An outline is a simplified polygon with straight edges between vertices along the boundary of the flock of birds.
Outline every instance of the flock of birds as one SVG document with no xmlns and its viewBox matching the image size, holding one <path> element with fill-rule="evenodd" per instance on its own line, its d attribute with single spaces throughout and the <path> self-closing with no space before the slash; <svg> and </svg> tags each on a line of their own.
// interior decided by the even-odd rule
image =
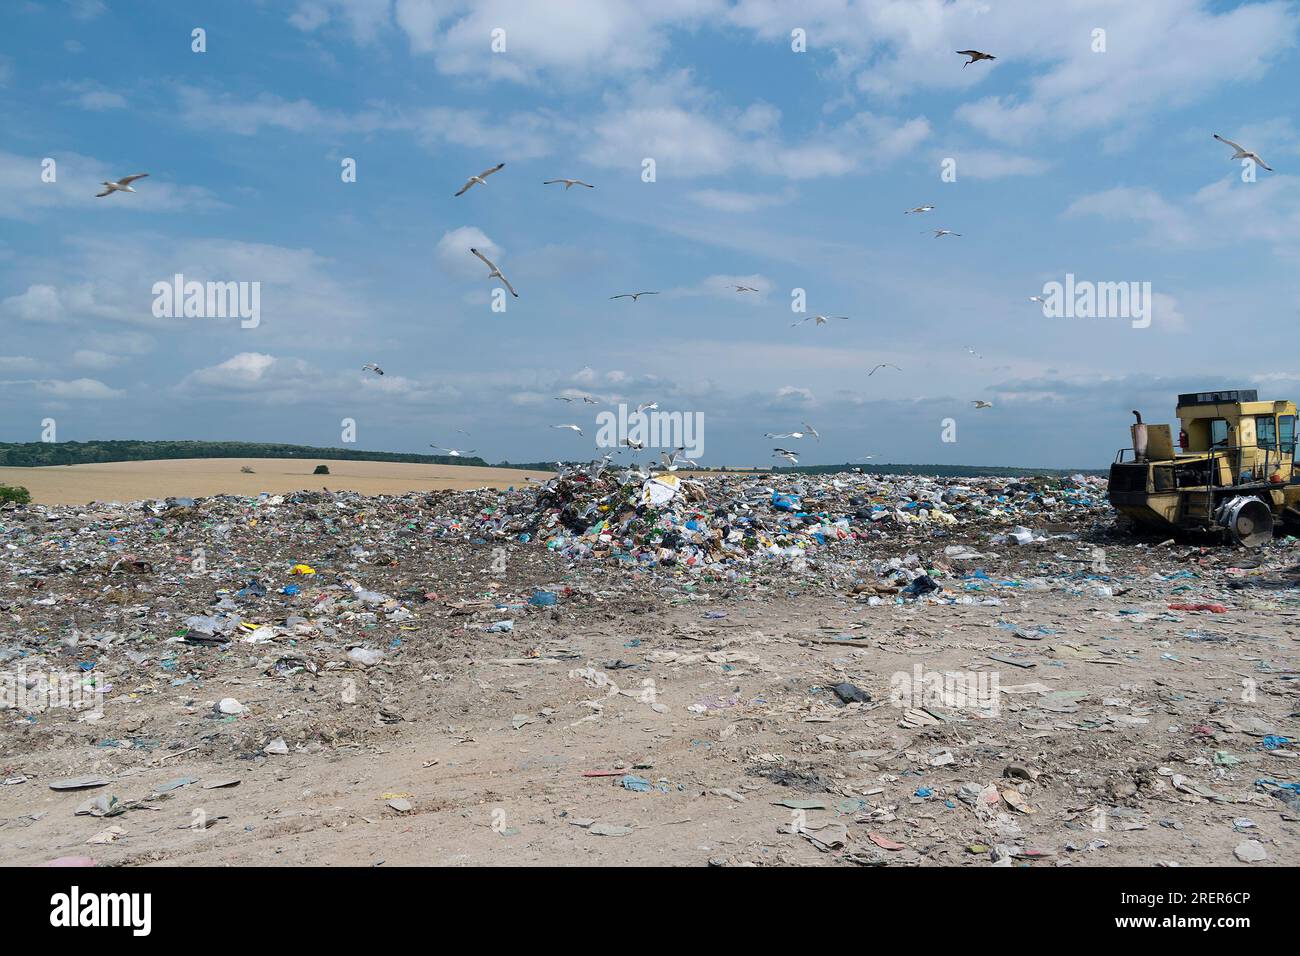
<svg viewBox="0 0 1300 956">
<path fill-rule="evenodd" d="M 96 198 L 104 198 L 118 192 L 135 193 L 134 182 L 150 176 L 146 171 L 101 183 L 105 190 L 96 194 Z M 1233 149 L 1232 160 L 1248 160 L 1269 172 L 1274 170 L 1255 152 L 1214 132 L 1213 138 Z M 469 247 L 469 251 L 489 268 L 488 278 L 498 280 L 516 299 L 520 295 L 498 266 L 476 247 Z M 506 167 L 503 162 L 468 178 L 453 197 L 460 197 L 476 186 L 486 187 L 488 179 Z M 560 475 L 581 469 L 590 477 L 598 477 L 611 463 L 613 455 L 608 454 L 579 469 L 556 462 Z M 679 448 L 670 453 L 660 453 L 663 468 L 673 472 L 684 463 L 698 468 L 698 463 L 684 456 L 685 448 Z M 803 430 L 783 433 L 766 433 L 767 438 L 800 440 L 807 436 L 820 441 L 820 434 L 809 423 L 803 423 Z M 792 323 L 793 328 L 812 321 L 815 327 L 828 325 L 833 321 L 848 321 L 849 316 L 813 314 Z M 543 185 L 562 185 L 567 193 L 574 185 L 594 189 L 594 185 L 580 179 L 563 177 L 543 181 Z M 963 65 L 963 69 L 977 62 L 997 60 L 997 56 L 977 50 L 954 51 L 969 58 Z M 611 300 L 626 299 L 636 302 L 643 296 L 660 295 L 659 291 L 646 290 L 609 296 Z M 474 454 L 474 450 L 430 445 L 451 457 L 465 457 Z M 798 465 L 798 452 L 775 446 L 773 455 Z M 938 206 L 928 203 L 905 210 L 906 215 L 931 213 Z M 934 238 L 961 237 L 960 233 L 944 228 L 922 231 L 933 234 Z M 577 423 L 551 424 L 552 429 L 572 431 L 582 437 L 583 431 Z M 758 288 L 737 284 L 731 286 L 737 294 L 759 294 Z M 376 362 L 362 365 L 362 370 L 380 376 L 386 373 Z M 644 443 L 625 438 L 623 444 L 634 453 L 644 449 Z M 903 371 L 893 363 L 879 363 L 868 372 L 868 377 L 885 368 Z M 971 404 L 976 410 L 993 408 L 992 401 L 972 400 Z M 637 406 L 638 413 L 658 408 L 657 401 Z M 629 474 L 649 477 L 637 468 L 634 457 Z M 587 395 L 581 395 L 583 404 L 598 405 L 599 401 Z M 1042 295 L 1031 295 L 1028 300 L 1040 303 L 1046 301 Z M 577 399 L 567 396 L 557 396 L 555 400 L 572 403 Z M 966 351 L 977 358 L 983 358 L 974 348 L 967 346 Z M 871 460 L 874 455 L 865 455 L 858 460 Z"/>
</svg>

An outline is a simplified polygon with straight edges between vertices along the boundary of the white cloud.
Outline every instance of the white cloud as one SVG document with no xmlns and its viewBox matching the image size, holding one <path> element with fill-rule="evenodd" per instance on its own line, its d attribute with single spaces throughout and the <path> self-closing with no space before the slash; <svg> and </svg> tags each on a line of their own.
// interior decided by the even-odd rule
<svg viewBox="0 0 1300 956">
<path fill-rule="evenodd" d="M 1137 222 L 1148 226 L 1155 241 L 1179 244 L 1190 243 L 1196 239 L 1198 231 L 1182 210 L 1150 188 L 1118 187 L 1087 195 L 1072 202 L 1065 212 L 1065 216 L 1097 216 L 1105 219 Z"/>
<path fill-rule="evenodd" d="M 43 380 L 33 383 L 38 392 L 60 399 L 77 400 L 97 400 L 118 398 L 126 394 L 124 390 L 114 389 L 95 379 L 81 378 L 73 380 Z"/>
<path fill-rule="evenodd" d="M 137 193 L 128 195 L 119 194 L 97 199 L 103 181 L 146 170 L 113 168 L 100 160 L 71 152 L 55 151 L 50 156 L 14 154 L 0 149 L 0 181 L 6 184 L 0 191 L 0 218 L 31 219 L 52 208 L 73 208 L 115 215 L 168 211 L 201 211 L 220 208 L 224 205 L 205 188 L 172 182 L 166 174 L 153 169 L 151 178 L 136 185 Z M 57 179 L 53 182 L 42 181 L 42 161 L 47 158 L 55 159 Z"/>
<path fill-rule="evenodd" d="M 1188 197 L 1169 199 L 1150 188 L 1118 187 L 1078 198 L 1066 209 L 1066 216 L 1094 215 L 1107 220 L 1133 223 L 1146 227 L 1143 233 L 1134 237 L 1151 245 L 1212 248 L 1252 241 L 1272 244 L 1274 254 L 1300 258 L 1300 178 L 1259 172 L 1260 180 L 1245 184 L 1235 175 L 1210 183 Z"/>
<path fill-rule="evenodd" d="M 84 109 L 95 111 L 101 111 L 126 108 L 128 104 L 125 98 L 119 94 L 104 90 L 86 91 L 78 97 L 78 103 Z"/>
<path fill-rule="evenodd" d="M 770 207 L 787 203 L 795 198 L 794 190 L 787 190 L 777 194 L 753 193 L 711 189 L 689 192 L 686 197 L 701 206 L 721 212 L 734 213 L 747 213 Z"/>
<path fill-rule="evenodd" d="M 1130 123 L 1144 115 L 1192 103 L 1221 86 L 1261 78 L 1273 61 L 1292 45 L 1298 28 L 1292 5 L 1285 2 L 1251 3 L 1220 11 L 1204 0 L 1149 0 L 1141 4 L 1107 0 L 1074 8 L 1038 3 L 1036 11 L 1017 4 L 1001 4 L 989 13 L 993 35 L 985 42 L 1011 56 L 1025 56 L 1027 43 L 1051 63 L 1047 70 L 1033 78 L 1025 96 L 990 96 L 957 108 L 956 116 L 995 139 L 1018 143 L 1035 134 L 1065 135 Z M 1091 30 L 1101 25 L 1106 29 L 1106 52 L 1092 52 Z"/>
<path fill-rule="evenodd" d="M 336 120 L 327 120 L 326 115 L 307 99 L 288 100 L 271 93 L 261 93 L 252 100 L 241 100 L 229 94 L 212 95 L 198 88 L 183 86 L 178 89 L 182 120 L 192 127 L 213 131 L 224 131 L 244 135 L 254 135 L 264 128 L 276 128 L 299 133 L 337 124 Z"/>
<path fill-rule="evenodd" d="M 1051 168 L 1048 162 L 1022 154 L 980 149 L 963 149 L 941 153 L 946 157 L 950 156 L 956 160 L 956 172 L 959 178 L 982 180 L 1039 175 Z"/>
<path fill-rule="evenodd" d="M 811 404 L 816 400 L 813 393 L 809 388 L 784 385 L 777 390 L 774 397 L 777 404 L 791 404 L 804 405 Z"/>
<path fill-rule="evenodd" d="M 312 32 L 337 19 L 345 23 L 355 39 L 362 44 L 372 43 L 390 20 L 392 0 L 299 0 L 289 17 L 290 24 L 306 32 Z"/>
<path fill-rule="evenodd" d="M 42 363 L 35 359 L 27 356 L 8 356 L 0 355 L 0 373 L 30 372 L 39 369 Z"/>
<path fill-rule="evenodd" d="M 431 55 L 439 72 L 455 75 L 481 75 L 518 82 L 535 82 L 544 73 L 550 80 L 563 83 L 576 82 L 590 77 L 636 73 L 656 67 L 668 48 L 669 30 L 710 21 L 723 9 L 720 0 L 660 0 L 652 5 L 630 0 L 606 0 L 591 4 L 558 3 L 540 0 L 396 0 L 395 20 L 407 36 L 413 53 Z M 507 54 L 494 54 L 487 43 L 494 29 L 505 30 Z"/>
<path fill-rule="evenodd" d="M 295 342 L 309 329 L 315 348 L 346 349 L 367 335 L 375 314 L 364 287 L 340 278 L 337 264 L 311 250 L 221 239 L 178 239 L 119 231 L 110 235 L 74 236 L 66 240 L 67 248 L 32 267 L 42 280 L 0 302 L 0 318 L 67 325 L 86 337 L 76 345 L 107 353 L 144 354 L 154 345 L 145 329 L 194 337 L 256 336 L 260 345 Z M 188 281 L 258 282 L 262 319 L 256 330 L 241 329 L 238 319 L 159 318 L 153 314 L 155 282 L 171 282 L 178 272 Z"/>
<path fill-rule="evenodd" d="M 648 81 L 638 81 L 605 98 L 606 111 L 593 119 L 582 140 L 584 158 L 600 167 L 638 169 L 646 157 L 654 160 L 658 180 L 718 175 L 741 169 L 796 180 L 842 175 L 862 168 L 873 168 L 910 154 L 930 136 L 931 126 L 923 116 L 905 120 L 861 111 L 840 124 L 799 133 L 800 141 L 791 141 L 775 126 L 778 115 L 760 102 L 743 109 L 718 106 L 713 96 L 695 85 L 689 72 L 683 70 Z M 705 193 L 704 201 L 737 205 L 733 195 Z M 762 119 L 755 123 L 755 110 Z"/>
<path fill-rule="evenodd" d="M 470 252 L 470 248 L 477 248 L 505 271 L 502 261 L 503 252 L 482 230 L 472 226 L 463 226 L 444 233 L 436 245 L 433 253 L 435 261 L 448 274 L 463 278 L 486 277 L 488 268 Z"/>
<path fill-rule="evenodd" d="M 92 111 L 102 111 L 126 108 L 128 104 L 125 98 L 119 94 L 105 89 L 90 81 L 74 82 L 66 82 L 59 87 L 75 94 L 70 102 L 84 109 Z"/>
<path fill-rule="evenodd" d="M 72 364 L 79 367 L 100 370 L 112 368 L 118 365 L 123 361 L 121 357 L 95 350 L 80 349 L 74 352 L 71 359 Z"/>
<path fill-rule="evenodd" d="M 125 318 L 123 314 L 104 301 L 101 290 L 92 283 L 78 283 L 70 286 L 60 287 L 43 284 L 30 285 L 24 292 L 0 301 L 0 315 L 21 321 L 56 324 L 72 321 L 78 317 L 95 318 Z"/>
<path fill-rule="evenodd" d="M 84 21 L 94 20 L 106 13 L 108 9 L 105 3 L 100 0 L 67 0 L 67 4 L 74 19 Z"/>
</svg>

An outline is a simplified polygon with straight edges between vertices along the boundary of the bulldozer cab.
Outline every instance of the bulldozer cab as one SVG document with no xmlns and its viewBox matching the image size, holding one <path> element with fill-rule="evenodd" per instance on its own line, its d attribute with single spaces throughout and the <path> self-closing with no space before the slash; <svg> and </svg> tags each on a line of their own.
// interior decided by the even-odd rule
<svg viewBox="0 0 1300 956">
<path fill-rule="evenodd" d="M 1176 413 L 1181 423 L 1179 446 L 1183 454 L 1209 456 L 1214 485 L 1225 486 L 1257 482 L 1290 483 L 1293 479 L 1296 438 L 1296 407 L 1291 401 L 1259 401 L 1255 389 L 1180 394 Z"/>
<path fill-rule="evenodd" d="M 1295 473 L 1297 407 L 1290 401 L 1259 400 L 1255 389 L 1239 389 L 1180 394 L 1176 411 L 1179 424 L 1176 447 L 1169 425 L 1138 422 L 1130 426 L 1133 446 L 1119 451 L 1111 468 L 1107 496 L 1116 509 L 1143 525 L 1169 530 L 1226 531 L 1233 541 L 1253 547 L 1270 541 L 1277 520 L 1292 533 L 1300 533 L 1300 476 Z"/>
</svg>

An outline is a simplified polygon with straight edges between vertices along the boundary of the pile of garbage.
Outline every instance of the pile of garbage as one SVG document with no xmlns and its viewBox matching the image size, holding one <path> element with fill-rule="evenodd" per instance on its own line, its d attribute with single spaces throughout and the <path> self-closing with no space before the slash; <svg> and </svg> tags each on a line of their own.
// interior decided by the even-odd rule
<svg viewBox="0 0 1300 956">
<path fill-rule="evenodd" d="M 58 653 L 77 655 L 126 631 L 197 646 L 286 645 L 308 637 L 338 639 L 351 665 L 372 666 L 431 601 L 465 607 L 466 617 L 490 616 L 481 628 L 509 632 L 512 613 L 536 613 L 549 606 L 515 578 L 520 593 L 512 593 L 504 561 L 533 581 L 555 580 L 551 596 L 590 589 L 575 572 L 588 567 L 605 575 L 595 588 L 634 588 L 645 574 L 665 574 L 671 587 L 692 579 L 786 586 L 793 582 L 855 594 L 865 603 L 996 603 L 997 582 L 982 571 L 983 548 L 1079 538 L 1081 530 L 1111 523 L 1102 479 L 1087 476 L 1029 480 L 904 477 L 643 474 L 593 468 L 568 470 L 537 486 L 368 497 L 354 492 L 306 491 L 289 495 L 221 496 L 65 506 L 7 504 L 0 511 L 0 620 L 35 645 L 81 640 Z M 272 672 L 315 666 L 292 652 L 267 662 Z"/>
<path fill-rule="evenodd" d="M 777 561 L 795 572 L 807 571 L 824 553 L 867 554 L 872 545 L 991 535 L 994 544 L 1044 542 L 1049 535 L 1078 537 L 1078 529 L 1109 524 L 1112 517 L 1102 477 L 1077 475 L 1063 479 L 1008 480 L 840 475 L 783 479 L 755 475 L 681 477 L 667 471 L 653 476 L 579 472 L 558 477 L 538 490 L 537 498 L 513 501 L 480 515 L 479 530 L 541 544 L 570 561 L 609 561 L 643 567 L 705 568 L 734 576 L 741 567 Z"/>
<path fill-rule="evenodd" d="M 886 540 L 906 541 L 994 530 L 1023 545 L 1047 538 L 1023 525 L 1028 521 L 1064 533 L 1111 520 L 1104 479 L 1094 476 L 1018 481 L 1003 479 L 886 478 L 858 475 L 792 478 L 775 484 L 770 476 L 679 477 L 672 473 L 632 477 L 578 472 L 556 478 L 541 488 L 532 508 L 512 515 L 482 515 L 483 523 L 499 534 L 516 529 L 520 541 L 536 540 L 570 560 L 598 559 L 638 565 L 713 568 L 770 560 L 785 561 L 797 572 L 806 568 L 809 556 L 841 544 L 863 546 Z"/>
</svg>

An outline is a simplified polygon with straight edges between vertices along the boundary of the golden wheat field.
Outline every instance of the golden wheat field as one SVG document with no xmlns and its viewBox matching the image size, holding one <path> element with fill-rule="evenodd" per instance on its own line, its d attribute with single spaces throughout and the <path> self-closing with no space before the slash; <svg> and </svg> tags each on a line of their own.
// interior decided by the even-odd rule
<svg viewBox="0 0 1300 956">
<path fill-rule="evenodd" d="M 368 494 L 392 494 L 439 489 L 500 488 L 524 485 L 526 475 L 545 479 L 550 473 L 498 468 L 392 462 L 246 458 L 209 458 L 139 461 L 28 468 L 0 467 L 0 484 L 25 486 L 38 504 L 82 504 L 94 501 L 124 501 L 181 496 L 196 497 L 223 494 L 254 496 L 262 492 L 285 493 L 308 489 L 352 490 Z M 330 475 L 312 475 L 318 463 L 328 466 Z M 247 465 L 254 473 L 240 472 Z"/>
</svg>

